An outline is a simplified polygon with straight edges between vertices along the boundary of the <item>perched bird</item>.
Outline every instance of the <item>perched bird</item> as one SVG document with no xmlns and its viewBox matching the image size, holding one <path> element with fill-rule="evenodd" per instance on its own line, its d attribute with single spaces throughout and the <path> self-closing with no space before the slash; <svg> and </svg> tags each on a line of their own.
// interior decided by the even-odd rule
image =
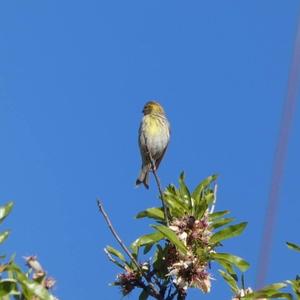
<svg viewBox="0 0 300 300">
<path fill-rule="evenodd" d="M 143 183 L 146 188 L 149 189 L 149 171 L 151 171 L 151 163 L 148 151 L 150 152 L 152 158 L 155 165 L 155 170 L 157 170 L 167 148 L 170 138 L 170 126 L 165 114 L 163 107 L 157 102 L 153 101 L 148 101 L 145 105 L 142 111 L 144 115 L 141 122 L 139 130 L 139 137 L 138 141 L 142 160 L 142 165 L 140 175 L 136 181 L 136 185 Z"/>
</svg>

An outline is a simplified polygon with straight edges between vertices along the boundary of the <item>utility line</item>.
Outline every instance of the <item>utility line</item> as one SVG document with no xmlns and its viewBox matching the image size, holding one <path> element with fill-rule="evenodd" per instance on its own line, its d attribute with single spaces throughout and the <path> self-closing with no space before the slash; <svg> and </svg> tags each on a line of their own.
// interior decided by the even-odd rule
<svg viewBox="0 0 300 300">
<path fill-rule="evenodd" d="M 270 188 L 268 199 L 268 204 L 266 213 L 259 258 L 258 271 L 256 281 L 256 287 L 261 288 L 265 283 L 269 267 L 272 245 L 272 241 L 274 233 L 274 229 L 276 222 L 277 212 L 279 204 L 280 192 L 283 177 L 285 161 L 286 161 L 288 144 L 290 134 L 292 125 L 292 120 L 295 112 L 298 88 L 299 88 L 300 64 L 300 19 L 299 17 L 293 55 L 288 82 L 287 93 L 284 102 L 277 144 L 275 152 Z"/>
</svg>

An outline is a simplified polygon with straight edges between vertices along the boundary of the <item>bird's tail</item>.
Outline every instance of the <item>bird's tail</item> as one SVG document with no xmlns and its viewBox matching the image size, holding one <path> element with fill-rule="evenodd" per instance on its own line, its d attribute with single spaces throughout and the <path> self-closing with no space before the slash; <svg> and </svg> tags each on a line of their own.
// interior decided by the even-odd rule
<svg viewBox="0 0 300 300">
<path fill-rule="evenodd" d="M 146 188 L 149 189 L 149 172 L 151 168 L 151 166 L 149 165 L 144 165 L 141 170 L 140 174 L 137 180 L 136 181 L 136 185 L 140 185 L 142 182 Z"/>
</svg>

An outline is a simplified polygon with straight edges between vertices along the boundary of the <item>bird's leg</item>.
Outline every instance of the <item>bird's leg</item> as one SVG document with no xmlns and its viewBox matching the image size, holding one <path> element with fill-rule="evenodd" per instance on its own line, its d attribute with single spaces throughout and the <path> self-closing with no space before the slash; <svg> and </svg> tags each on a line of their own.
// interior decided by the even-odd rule
<svg viewBox="0 0 300 300">
<path fill-rule="evenodd" d="M 151 164 L 151 169 L 153 172 L 157 171 L 156 165 L 154 160 L 150 154 L 149 155 L 150 159 L 152 160 L 150 164 Z"/>
</svg>

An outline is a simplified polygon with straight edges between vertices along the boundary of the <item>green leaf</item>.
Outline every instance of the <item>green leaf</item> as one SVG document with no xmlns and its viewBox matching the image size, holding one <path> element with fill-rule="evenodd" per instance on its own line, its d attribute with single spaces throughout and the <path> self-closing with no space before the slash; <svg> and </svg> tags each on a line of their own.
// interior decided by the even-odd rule
<svg viewBox="0 0 300 300">
<path fill-rule="evenodd" d="M 0 225 L 3 221 L 8 215 L 11 211 L 13 207 L 13 202 L 8 202 L 8 203 L 2 206 L 0 206 Z"/>
<path fill-rule="evenodd" d="M 179 239 L 174 231 L 167 227 L 163 225 L 152 225 L 153 229 L 154 228 L 165 236 L 170 242 L 174 244 L 179 251 L 183 254 L 185 254 L 187 253 L 187 249 L 183 242 Z"/>
<path fill-rule="evenodd" d="M 300 300 L 300 280 L 299 275 L 298 277 L 297 275 L 295 280 L 287 280 L 286 282 L 291 285 L 292 288 L 294 292 L 298 297 Z"/>
<path fill-rule="evenodd" d="M 185 214 L 189 212 L 189 208 L 186 202 L 182 201 L 180 196 L 177 192 L 174 186 L 173 185 L 169 185 L 164 193 L 163 198 L 164 196 L 164 201 L 166 202 L 169 209 L 172 217 L 181 217 L 185 215 Z"/>
<path fill-rule="evenodd" d="M 293 296 L 289 293 L 283 293 L 285 292 L 277 293 L 279 292 L 272 294 L 272 298 L 275 299 L 284 299 L 293 300 Z"/>
<path fill-rule="evenodd" d="M 189 209 L 189 210 L 192 209 L 192 205 L 191 196 L 189 191 L 185 183 L 184 179 L 185 179 L 184 173 L 183 171 L 180 175 L 179 180 L 179 192 L 181 196 L 185 203 L 187 201 Z"/>
<path fill-rule="evenodd" d="M 208 205 L 206 201 L 205 202 L 205 198 L 201 199 L 204 201 L 196 202 L 195 200 L 194 209 L 194 215 L 195 219 L 201 219 L 208 208 Z"/>
<path fill-rule="evenodd" d="M 0 234 L 0 244 L 4 242 L 6 240 L 10 233 L 10 231 L 5 231 L 1 233 Z"/>
<path fill-rule="evenodd" d="M 147 291 L 143 290 L 139 296 L 139 300 L 147 300 L 149 295 Z"/>
<path fill-rule="evenodd" d="M 213 176 L 210 176 L 204 180 L 196 187 L 191 196 L 194 202 L 194 205 L 193 214 L 196 219 L 200 219 L 204 216 L 203 215 L 208 208 L 208 207 L 212 202 L 214 200 L 214 196 L 213 193 L 209 193 L 207 189 L 209 186 L 217 177 L 216 175 L 211 175 Z"/>
<path fill-rule="evenodd" d="M 30 292 L 38 297 L 42 300 L 55 300 L 55 297 L 50 294 L 47 290 L 46 288 L 45 288 L 41 285 L 33 281 L 29 280 L 24 276 L 25 277 L 20 278 L 20 274 L 17 275 L 19 282 L 20 280 L 20 284 Z"/>
<path fill-rule="evenodd" d="M 124 265 L 118 261 L 110 257 L 109 256 L 109 260 L 117 266 L 122 269 L 125 269 L 125 265 Z M 127 262 L 126 265 L 128 265 Z"/>
<path fill-rule="evenodd" d="M 242 299 L 253 299 L 264 298 L 271 299 L 269 298 L 276 299 L 287 299 L 291 300 L 293 299 L 291 295 L 292 294 L 280 292 L 281 289 L 286 287 L 287 286 L 286 283 L 276 283 L 267 286 L 259 290 L 252 293 L 250 293 L 244 296 Z"/>
<path fill-rule="evenodd" d="M 153 246 L 153 244 L 148 244 L 146 245 L 145 245 L 143 253 L 145 256 L 150 250 L 151 252 L 151 250 Z"/>
<path fill-rule="evenodd" d="M 221 270 L 218 270 L 223 278 L 229 286 L 232 291 L 234 294 L 238 294 L 239 290 L 239 288 L 235 279 L 229 274 Z"/>
<path fill-rule="evenodd" d="M 164 236 L 161 232 L 157 232 L 156 230 L 156 232 L 142 236 L 137 239 L 132 243 L 131 247 L 134 248 L 139 248 L 146 245 L 151 245 L 159 241 L 164 238 Z"/>
<path fill-rule="evenodd" d="M 213 191 L 211 191 L 209 192 L 203 196 L 208 206 L 211 206 L 214 200 L 214 195 Z"/>
<path fill-rule="evenodd" d="M 213 213 L 209 215 L 209 219 L 212 221 L 218 218 L 220 218 L 227 214 L 231 213 L 230 212 L 229 210 L 223 210 L 225 211 L 221 211 Z"/>
<path fill-rule="evenodd" d="M 125 265 L 121 262 L 113 257 L 107 250 L 105 247 L 104 250 L 107 255 L 109 260 L 113 263 L 119 267 L 123 269 L 125 268 Z M 127 266 L 128 265 L 127 262 L 124 262 Z"/>
<path fill-rule="evenodd" d="M 42 285 L 36 282 L 31 280 L 24 275 L 21 270 L 16 264 L 13 263 L 9 265 L 10 270 L 14 272 L 16 279 L 21 286 L 22 286 L 23 292 L 27 298 L 30 299 L 27 297 L 31 297 L 31 295 L 34 295 L 40 298 L 40 300 L 55 300 L 55 297 L 50 294 L 47 289 L 42 286 Z"/>
<path fill-rule="evenodd" d="M 110 246 L 108 246 L 104 249 L 108 252 L 113 255 L 117 257 L 122 261 L 124 262 L 126 261 L 122 253 L 117 250 L 114 248 Z"/>
<path fill-rule="evenodd" d="M 268 285 L 263 288 L 258 291 L 260 292 L 276 291 L 277 291 L 281 289 L 286 287 L 287 285 L 286 283 L 280 282 L 281 283 L 276 283 Z"/>
<path fill-rule="evenodd" d="M 241 257 L 233 255 L 226 253 L 212 253 L 211 255 L 212 259 L 216 260 L 217 261 L 224 261 L 230 264 L 232 264 L 234 265 L 243 272 L 245 272 L 249 267 L 250 266 L 248 262 L 241 258 Z"/>
<path fill-rule="evenodd" d="M 234 218 L 221 218 L 223 219 L 219 219 L 213 222 L 210 226 L 212 229 L 216 229 L 223 226 L 228 224 L 234 221 Z"/>
<path fill-rule="evenodd" d="M 251 300 L 256 299 L 284 299 L 293 300 L 293 298 L 291 294 L 287 293 L 278 293 L 277 291 L 271 290 L 267 292 L 255 292 L 248 294 L 241 298 L 242 299 L 247 299 Z"/>
<path fill-rule="evenodd" d="M 216 233 L 211 237 L 210 242 L 214 244 L 219 242 L 223 240 L 238 236 L 239 235 L 242 233 L 247 225 L 247 222 L 244 222 L 239 224 L 226 227 L 226 228 Z"/>
<path fill-rule="evenodd" d="M 278 293 L 274 295 L 273 296 L 279 299 L 284 299 L 293 300 L 293 296 L 289 293 Z"/>
<path fill-rule="evenodd" d="M 231 275 L 236 281 L 238 281 L 238 277 L 234 269 L 233 270 L 233 266 L 227 262 L 223 260 L 218 260 L 218 261 L 216 260 L 218 263 L 220 265 L 225 269 L 227 273 Z"/>
<path fill-rule="evenodd" d="M 192 194 L 192 198 L 196 201 L 198 201 L 199 200 L 204 189 L 208 187 L 211 183 L 217 179 L 217 175 L 213 175 L 208 177 L 199 184 L 198 185 L 195 189 Z"/>
<path fill-rule="evenodd" d="M 153 208 L 149 208 L 137 214 L 136 217 L 137 219 L 146 217 L 151 218 L 157 220 L 164 221 L 164 213 L 162 209 L 163 208 L 151 207 Z"/>
<path fill-rule="evenodd" d="M 295 251 L 296 251 L 300 252 L 300 246 L 296 244 L 290 242 L 286 242 L 286 243 L 288 247 L 289 248 Z"/>
<path fill-rule="evenodd" d="M 17 283 L 15 279 L 4 279 L 0 281 L 0 299 L 4 299 L 2 298 L 8 295 L 14 294 L 18 294 L 17 287 Z"/>
</svg>

